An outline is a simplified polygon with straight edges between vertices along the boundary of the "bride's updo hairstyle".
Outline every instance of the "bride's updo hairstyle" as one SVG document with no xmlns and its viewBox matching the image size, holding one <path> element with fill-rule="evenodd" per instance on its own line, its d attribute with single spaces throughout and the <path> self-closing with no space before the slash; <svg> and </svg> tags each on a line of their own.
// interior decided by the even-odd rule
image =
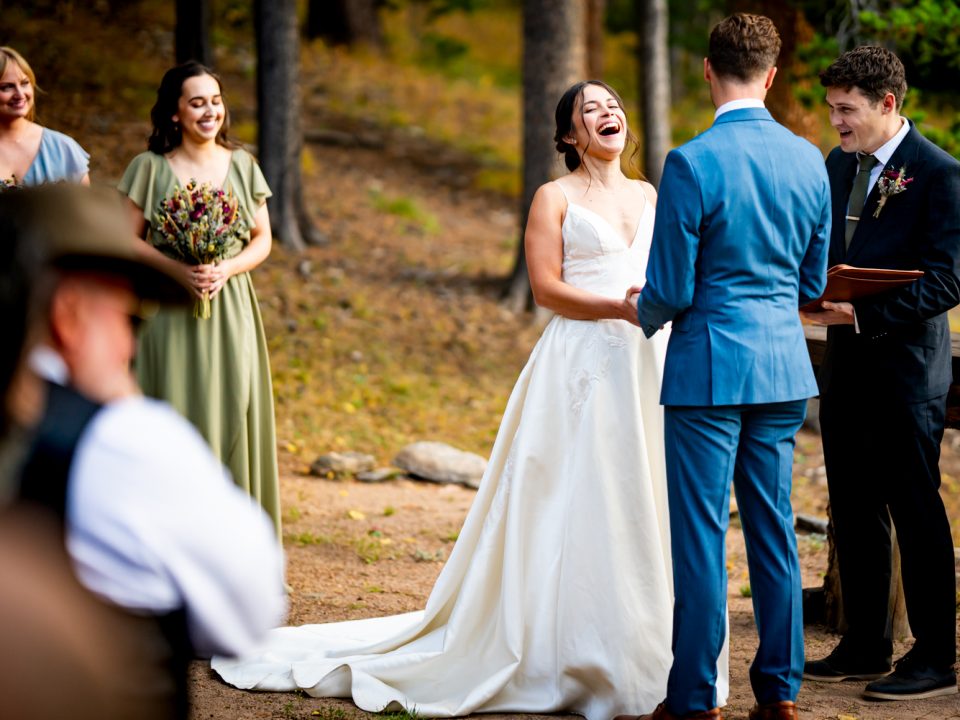
<svg viewBox="0 0 960 720">
<path fill-rule="evenodd" d="M 179 110 L 179 103 L 184 82 L 189 78 L 204 75 L 208 75 L 216 81 L 223 94 L 223 84 L 219 76 L 209 68 L 198 62 L 191 60 L 168 70 L 164 75 L 158 88 L 156 101 L 150 112 L 153 129 L 148 141 L 148 150 L 157 154 L 165 154 L 180 146 L 182 142 L 182 131 L 179 124 L 174 122 L 172 118 Z M 219 145 L 232 149 L 240 148 L 239 144 L 228 137 L 230 122 L 229 108 L 224 100 L 224 121 L 215 139 Z"/>
<path fill-rule="evenodd" d="M 555 140 L 557 152 L 564 154 L 564 161 L 568 170 L 572 172 L 582 165 L 581 153 L 565 139 L 573 133 L 574 129 L 573 115 L 575 111 L 583 113 L 583 93 L 586 85 L 595 85 L 606 89 L 625 112 L 623 101 L 619 94 L 609 85 L 599 80 L 588 80 L 578 82 L 566 90 L 558 103 L 555 114 L 556 125 Z M 632 144 L 634 149 L 628 160 L 628 168 L 639 177 L 643 177 L 638 165 L 637 159 L 640 150 L 637 138 L 628 127 L 626 136 L 628 144 Z M 585 146 L 582 152 L 586 152 Z"/>
</svg>

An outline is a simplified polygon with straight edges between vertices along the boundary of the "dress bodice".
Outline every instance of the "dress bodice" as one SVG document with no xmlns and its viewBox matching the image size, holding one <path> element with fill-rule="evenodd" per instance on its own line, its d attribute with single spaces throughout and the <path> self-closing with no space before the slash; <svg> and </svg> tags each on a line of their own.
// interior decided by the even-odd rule
<svg viewBox="0 0 960 720">
<path fill-rule="evenodd" d="M 591 210 L 568 199 L 567 207 L 561 230 L 563 245 L 562 277 L 565 282 L 576 287 L 609 297 L 622 297 L 629 286 L 643 283 L 653 230 L 654 212 L 650 201 L 646 202 L 633 238 L 629 245 L 626 238 L 602 216 Z"/>
<path fill-rule="evenodd" d="M 79 182 L 88 174 L 89 155 L 76 141 L 64 134 L 47 128 L 43 128 L 38 152 L 21 181 L 24 185 L 32 186 L 61 181 Z"/>
</svg>

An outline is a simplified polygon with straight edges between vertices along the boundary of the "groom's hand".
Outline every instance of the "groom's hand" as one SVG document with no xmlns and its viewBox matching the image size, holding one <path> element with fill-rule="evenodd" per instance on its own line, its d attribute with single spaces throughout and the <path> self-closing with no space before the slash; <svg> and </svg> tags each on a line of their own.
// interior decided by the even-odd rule
<svg viewBox="0 0 960 720">
<path fill-rule="evenodd" d="M 825 301 L 820 305 L 825 309 L 821 312 L 811 313 L 803 313 L 803 316 L 815 324 L 824 326 L 831 325 L 854 324 L 854 307 L 851 303 L 843 302 L 833 302 Z"/>
</svg>

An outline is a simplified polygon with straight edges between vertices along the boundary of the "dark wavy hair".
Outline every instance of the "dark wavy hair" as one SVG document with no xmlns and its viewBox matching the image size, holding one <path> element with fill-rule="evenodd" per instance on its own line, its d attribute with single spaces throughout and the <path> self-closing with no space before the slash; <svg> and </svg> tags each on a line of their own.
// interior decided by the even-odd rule
<svg viewBox="0 0 960 720">
<path fill-rule="evenodd" d="M 571 134 L 574 128 L 573 113 L 579 108 L 582 117 L 583 95 L 585 88 L 589 85 L 595 85 L 604 88 L 615 98 L 622 109 L 624 105 L 621 97 L 612 87 L 600 80 L 584 80 L 576 83 L 566 90 L 559 101 L 555 112 L 556 130 L 554 138 L 557 152 L 563 154 L 566 167 L 572 172 L 579 168 L 582 163 L 582 156 L 574 145 L 567 142 L 565 138 Z M 643 178 L 643 174 L 640 170 L 637 160 L 640 151 L 639 142 L 628 126 L 627 131 L 627 142 L 633 144 L 634 149 L 628 159 L 628 166 L 638 177 Z M 586 152 L 585 146 L 582 152 Z"/>
<path fill-rule="evenodd" d="M 148 150 L 157 154 L 164 154 L 180 146 L 182 142 L 182 131 L 178 123 L 174 122 L 172 118 L 179 110 L 178 102 L 182 94 L 183 83 L 189 78 L 204 75 L 208 75 L 217 81 L 223 94 L 223 84 L 219 76 L 209 68 L 198 62 L 191 60 L 168 70 L 164 75 L 157 91 L 157 99 L 150 112 L 153 129 L 148 141 Z M 241 146 L 228 136 L 230 121 L 229 109 L 224 100 L 224 121 L 216 137 L 216 142 L 224 147 L 235 149 Z"/>
<path fill-rule="evenodd" d="M 848 91 L 854 87 L 859 88 L 872 103 L 879 103 L 888 92 L 894 94 L 897 111 L 901 109 L 906 92 L 908 88 L 903 64 L 894 53 L 880 46 L 861 46 L 844 53 L 825 70 L 820 73 L 820 82 L 825 88 L 838 87 Z"/>
</svg>

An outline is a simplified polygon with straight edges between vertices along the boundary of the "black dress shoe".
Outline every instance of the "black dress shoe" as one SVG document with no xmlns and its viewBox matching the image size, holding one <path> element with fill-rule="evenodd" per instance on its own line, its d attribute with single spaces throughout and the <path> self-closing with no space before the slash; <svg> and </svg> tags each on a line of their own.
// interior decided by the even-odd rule
<svg viewBox="0 0 960 720">
<path fill-rule="evenodd" d="M 803 679 L 822 682 L 838 682 L 849 679 L 860 680 L 874 680 L 882 678 L 891 672 L 891 665 L 888 657 L 879 658 L 866 656 L 849 650 L 847 645 L 842 641 L 826 658 L 804 662 Z"/>
<path fill-rule="evenodd" d="M 952 666 L 941 667 L 928 665 L 921 659 L 912 657 L 908 654 L 896 663 L 896 667 L 893 673 L 884 678 L 868 684 L 862 694 L 866 698 L 885 700 L 898 700 L 921 699 L 958 693 L 956 673 Z"/>
</svg>

